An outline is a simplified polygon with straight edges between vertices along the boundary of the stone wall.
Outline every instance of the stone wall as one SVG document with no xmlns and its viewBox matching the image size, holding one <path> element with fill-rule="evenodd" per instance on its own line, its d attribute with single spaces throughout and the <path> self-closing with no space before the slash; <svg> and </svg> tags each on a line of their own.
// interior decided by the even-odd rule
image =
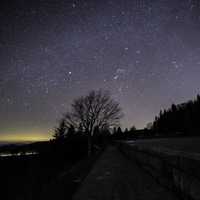
<svg viewBox="0 0 200 200">
<path fill-rule="evenodd" d="M 198 156 L 193 156 L 182 153 L 178 153 L 173 151 L 160 148 L 147 147 L 139 145 L 131 145 L 124 143 L 120 143 L 119 146 L 121 152 L 125 155 L 132 161 L 136 162 L 144 169 L 154 177 L 158 183 L 167 188 L 175 192 L 183 199 L 187 199 L 200 200 L 200 160 Z"/>
</svg>

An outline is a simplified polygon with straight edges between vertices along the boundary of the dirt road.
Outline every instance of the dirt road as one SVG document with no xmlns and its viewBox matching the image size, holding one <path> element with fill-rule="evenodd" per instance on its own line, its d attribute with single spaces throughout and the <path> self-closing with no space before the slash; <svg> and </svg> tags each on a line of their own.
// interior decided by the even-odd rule
<svg viewBox="0 0 200 200">
<path fill-rule="evenodd" d="M 73 200 L 161 200 L 176 200 L 177 197 L 156 183 L 154 179 L 141 169 L 135 164 L 131 162 L 127 159 L 119 152 L 117 148 L 113 146 L 109 146 L 101 156 L 94 166 L 93 168 L 76 193 L 73 198 Z"/>
</svg>

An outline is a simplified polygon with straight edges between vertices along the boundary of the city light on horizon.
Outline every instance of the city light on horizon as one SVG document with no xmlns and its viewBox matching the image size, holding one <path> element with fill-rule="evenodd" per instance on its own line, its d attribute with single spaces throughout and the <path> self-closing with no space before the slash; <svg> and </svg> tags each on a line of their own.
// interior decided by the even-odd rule
<svg viewBox="0 0 200 200">
<path fill-rule="evenodd" d="M 42 133 L 37 133 L 31 132 L 33 133 L 28 132 L 26 133 L 16 133 L 4 134 L 0 134 L 0 142 L 29 142 L 44 141 L 48 141 L 53 138 L 52 137 L 50 134 Z"/>
</svg>

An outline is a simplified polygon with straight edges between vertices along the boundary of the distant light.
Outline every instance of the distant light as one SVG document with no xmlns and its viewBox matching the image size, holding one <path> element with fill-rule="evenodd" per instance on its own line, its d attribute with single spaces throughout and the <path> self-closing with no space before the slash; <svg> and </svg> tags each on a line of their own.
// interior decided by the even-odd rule
<svg viewBox="0 0 200 200">
<path fill-rule="evenodd" d="M 112 78 L 115 80 L 117 80 L 119 76 L 117 75 Z"/>
<path fill-rule="evenodd" d="M 139 54 L 142 52 L 139 50 L 137 50 L 136 53 Z"/>
</svg>

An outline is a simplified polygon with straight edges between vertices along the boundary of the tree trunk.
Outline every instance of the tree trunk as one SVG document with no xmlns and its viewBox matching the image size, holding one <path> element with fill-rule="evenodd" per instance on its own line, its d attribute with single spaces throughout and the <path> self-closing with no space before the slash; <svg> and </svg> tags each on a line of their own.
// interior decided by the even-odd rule
<svg viewBox="0 0 200 200">
<path fill-rule="evenodd" d="M 88 132 L 88 157 L 91 156 L 92 152 L 92 137 L 91 132 Z"/>
</svg>

